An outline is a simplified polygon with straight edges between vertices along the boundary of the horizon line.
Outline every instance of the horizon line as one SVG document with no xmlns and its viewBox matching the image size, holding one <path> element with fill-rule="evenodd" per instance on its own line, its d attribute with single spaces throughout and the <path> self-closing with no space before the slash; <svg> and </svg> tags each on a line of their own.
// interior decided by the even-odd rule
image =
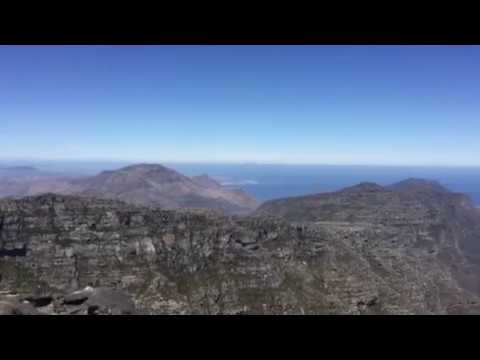
<svg viewBox="0 0 480 360">
<path fill-rule="evenodd" d="M 346 166 L 369 167 L 412 167 L 445 168 L 480 168 L 480 165 L 466 164 L 459 165 L 455 164 L 398 164 L 368 163 L 338 163 L 316 162 L 288 162 L 266 161 L 235 161 L 193 160 L 153 160 L 137 159 L 133 160 L 105 158 L 25 158 L 4 158 L 0 157 L 0 162 L 88 162 L 95 162 L 99 163 L 103 162 L 137 164 L 172 164 L 195 165 L 235 165 L 258 166 L 270 165 L 285 166 Z"/>
</svg>

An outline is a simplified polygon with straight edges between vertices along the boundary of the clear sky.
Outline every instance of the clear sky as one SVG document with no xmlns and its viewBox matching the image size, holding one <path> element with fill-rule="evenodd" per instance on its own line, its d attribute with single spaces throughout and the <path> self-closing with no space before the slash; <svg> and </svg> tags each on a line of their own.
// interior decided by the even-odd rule
<svg viewBox="0 0 480 360">
<path fill-rule="evenodd" d="M 475 46 L 0 46 L 0 158 L 118 160 L 156 162 L 230 162 L 419 165 L 480 165 L 480 47 Z"/>
</svg>

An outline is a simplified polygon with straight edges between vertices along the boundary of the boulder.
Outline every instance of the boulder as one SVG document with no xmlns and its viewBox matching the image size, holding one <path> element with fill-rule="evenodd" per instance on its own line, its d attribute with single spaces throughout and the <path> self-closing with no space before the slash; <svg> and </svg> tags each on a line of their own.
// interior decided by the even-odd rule
<svg viewBox="0 0 480 360">
<path fill-rule="evenodd" d="M 16 308 L 14 304 L 8 301 L 0 301 L 0 315 L 16 315 Z"/>
<path fill-rule="evenodd" d="M 118 315 L 135 314 L 135 305 L 129 296 L 120 291 L 107 288 L 97 288 L 86 302 L 89 314 L 107 314 Z"/>
<path fill-rule="evenodd" d="M 51 304 L 54 298 L 50 295 L 46 295 L 42 294 L 43 295 L 31 295 L 26 297 L 22 299 L 23 303 L 27 302 L 31 304 L 32 306 L 37 307 L 43 307 L 47 306 Z"/>
<path fill-rule="evenodd" d="M 17 305 L 15 311 L 16 311 L 16 315 L 42 315 L 42 313 L 35 308 L 35 306 L 28 302 L 22 302 Z"/>
<path fill-rule="evenodd" d="M 93 294 L 95 290 L 91 287 L 87 287 L 83 289 L 64 296 L 63 303 L 69 305 L 78 305 L 82 304 Z"/>
<path fill-rule="evenodd" d="M 41 313 L 35 309 L 35 308 L 31 303 L 27 302 L 18 302 L 15 300 L 0 300 L 0 315 L 40 315 Z"/>
</svg>

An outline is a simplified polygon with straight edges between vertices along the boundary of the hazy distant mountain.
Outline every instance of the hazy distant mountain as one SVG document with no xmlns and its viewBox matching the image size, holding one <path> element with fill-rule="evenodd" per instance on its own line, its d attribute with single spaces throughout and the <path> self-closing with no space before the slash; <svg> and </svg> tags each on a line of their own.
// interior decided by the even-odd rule
<svg viewBox="0 0 480 360">
<path fill-rule="evenodd" d="M 0 197 L 19 197 L 44 193 L 51 192 L 61 192 L 70 193 L 71 190 L 65 190 L 71 188 L 71 185 L 67 182 L 75 175 L 40 170 L 34 167 L 28 166 L 15 166 L 13 167 L 0 167 Z"/>
<path fill-rule="evenodd" d="M 201 186 L 205 187 L 214 188 L 220 188 L 222 185 L 218 182 L 212 178 L 207 175 L 208 174 L 202 174 L 204 175 L 196 176 L 195 176 L 191 178 L 193 181 Z"/>
<path fill-rule="evenodd" d="M 20 183 L 19 179 L 0 182 L 0 196 L 9 196 L 18 197 L 48 193 L 54 193 L 68 195 L 77 195 L 102 198 L 116 199 L 135 204 L 159 206 L 166 209 L 189 208 L 202 208 L 218 210 L 230 214 L 239 214 L 249 212 L 255 209 L 259 203 L 240 189 L 225 187 L 206 175 L 190 178 L 164 166 L 155 164 L 139 164 L 112 171 L 105 171 L 96 176 L 73 179 L 56 177 L 43 177 L 35 178 Z"/>
<path fill-rule="evenodd" d="M 9 180 L 11 179 L 0 178 L 0 197 L 5 197 L 14 196 L 14 197 L 26 194 L 28 190 L 29 186 L 28 184 L 24 182 L 15 181 Z"/>
<path fill-rule="evenodd" d="M 0 171 L 12 171 L 25 172 L 29 172 L 38 171 L 35 167 L 29 166 L 11 166 L 9 167 L 0 167 Z"/>
<path fill-rule="evenodd" d="M 30 180 L 33 178 L 44 175 L 46 174 L 42 172 L 33 167 L 27 166 L 16 166 L 14 167 L 0 167 L 0 179 L 17 180 Z"/>
<path fill-rule="evenodd" d="M 243 213 L 255 209 L 258 204 L 255 200 L 240 190 L 224 187 L 206 175 L 190 178 L 164 166 L 155 164 L 139 164 L 112 171 L 106 171 L 94 177 L 72 182 L 73 185 L 82 188 L 79 194 L 85 196 L 116 199 L 136 204 L 147 205 L 157 205 L 165 209 L 188 208 L 204 208 L 218 210 L 228 213 Z"/>
</svg>

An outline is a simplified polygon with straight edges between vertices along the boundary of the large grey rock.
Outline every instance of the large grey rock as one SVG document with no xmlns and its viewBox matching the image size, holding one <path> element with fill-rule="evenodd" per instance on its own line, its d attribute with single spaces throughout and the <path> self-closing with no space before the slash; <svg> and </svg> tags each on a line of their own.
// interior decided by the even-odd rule
<svg viewBox="0 0 480 360">
<path fill-rule="evenodd" d="M 136 308 L 151 314 L 417 314 L 475 313 L 478 309 L 478 271 L 462 249 L 469 235 L 470 243 L 478 239 L 464 199 L 452 200 L 450 195 L 437 195 L 445 200 L 434 202 L 438 197 L 397 195 L 391 190 L 365 184 L 332 197 L 313 214 L 320 216 L 312 221 L 258 217 L 225 217 L 202 211 L 171 211 L 129 205 L 115 201 L 52 195 L 0 201 L 0 248 L 26 248 L 24 256 L 0 256 L 0 290 L 15 291 L 22 296 L 30 294 L 69 294 L 54 300 L 52 313 L 123 313 L 132 311 L 132 303 L 115 291 L 120 291 L 131 297 Z M 71 288 L 82 289 L 90 285 L 95 292 L 71 294 Z"/>
<path fill-rule="evenodd" d="M 106 288 L 96 288 L 86 302 L 90 314 L 103 314 L 122 315 L 135 314 L 135 305 L 129 296 L 119 291 Z"/>
<path fill-rule="evenodd" d="M 19 303 L 16 308 L 16 315 L 42 315 L 42 314 L 39 310 L 38 311 L 34 305 L 28 302 L 21 302 L 23 303 Z"/>
<path fill-rule="evenodd" d="M 69 305 L 80 305 L 84 303 L 88 298 L 94 294 L 95 290 L 91 287 L 86 287 L 85 289 L 79 290 L 69 294 L 65 295 L 63 299 L 63 303 Z"/>
<path fill-rule="evenodd" d="M 41 313 L 31 304 L 27 302 L 19 302 L 16 300 L 9 300 L 5 299 L 0 301 L 0 315 L 40 315 Z"/>
<path fill-rule="evenodd" d="M 16 315 L 16 305 L 8 301 L 0 301 L 0 315 Z"/>
</svg>

